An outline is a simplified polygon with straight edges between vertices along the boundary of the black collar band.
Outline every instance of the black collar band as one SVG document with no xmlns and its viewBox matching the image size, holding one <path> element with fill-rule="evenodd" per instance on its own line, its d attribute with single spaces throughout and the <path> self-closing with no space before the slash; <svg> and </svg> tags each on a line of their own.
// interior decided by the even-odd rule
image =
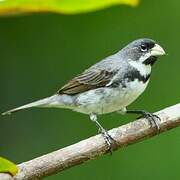
<svg viewBox="0 0 180 180">
<path fill-rule="evenodd" d="M 151 57 L 150 57 L 143 62 L 143 64 L 147 65 L 151 65 L 151 66 L 156 62 L 157 58 L 158 57 L 153 56 Z"/>
<path fill-rule="evenodd" d="M 132 82 L 136 80 L 136 79 L 140 82 L 146 83 L 150 78 L 150 75 L 152 74 L 148 74 L 144 76 L 145 75 L 141 75 L 141 74 L 138 70 L 134 69 L 131 69 L 133 70 L 124 74 L 123 78 L 119 79 L 118 79 L 111 84 L 110 85 L 109 87 L 113 88 L 114 87 L 119 87 L 120 85 L 124 88 L 128 87 L 127 86 L 127 82 Z"/>
</svg>

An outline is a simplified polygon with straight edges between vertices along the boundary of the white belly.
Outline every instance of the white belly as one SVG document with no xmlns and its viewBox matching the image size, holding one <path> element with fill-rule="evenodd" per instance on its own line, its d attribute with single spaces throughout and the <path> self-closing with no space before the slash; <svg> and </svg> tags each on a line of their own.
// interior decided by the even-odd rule
<svg viewBox="0 0 180 180">
<path fill-rule="evenodd" d="M 148 80 L 145 84 L 137 80 L 135 80 L 135 81 L 127 83 L 127 87 L 125 88 L 120 87 L 114 88 L 107 87 L 105 88 L 100 88 L 95 90 L 91 90 L 86 92 L 79 95 L 78 96 L 76 100 L 76 107 L 73 108 L 73 110 L 83 113 L 88 114 L 92 113 L 102 114 L 109 113 L 120 110 L 125 107 L 132 103 L 145 89 L 148 83 Z"/>
</svg>

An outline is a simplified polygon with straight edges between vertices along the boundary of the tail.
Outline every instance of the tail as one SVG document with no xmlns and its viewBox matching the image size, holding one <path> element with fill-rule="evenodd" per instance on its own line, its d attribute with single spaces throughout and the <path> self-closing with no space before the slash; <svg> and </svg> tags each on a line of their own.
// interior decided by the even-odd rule
<svg viewBox="0 0 180 180">
<path fill-rule="evenodd" d="M 12 109 L 1 114 L 4 115 L 10 115 L 10 114 L 21 110 L 26 109 L 33 107 L 46 107 L 51 106 L 51 103 L 53 103 L 55 98 L 56 98 L 57 95 L 53 95 L 55 96 L 48 97 L 34 102 L 21 106 L 17 108 Z"/>
</svg>

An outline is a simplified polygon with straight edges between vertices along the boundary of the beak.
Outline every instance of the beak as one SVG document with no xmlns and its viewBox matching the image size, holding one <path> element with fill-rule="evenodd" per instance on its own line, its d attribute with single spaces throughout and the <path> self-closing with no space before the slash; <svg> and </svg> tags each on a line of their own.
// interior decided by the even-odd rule
<svg viewBox="0 0 180 180">
<path fill-rule="evenodd" d="M 161 56 L 166 54 L 164 50 L 160 45 L 156 44 L 155 45 L 151 50 L 150 52 L 151 56 Z"/>
</svg>

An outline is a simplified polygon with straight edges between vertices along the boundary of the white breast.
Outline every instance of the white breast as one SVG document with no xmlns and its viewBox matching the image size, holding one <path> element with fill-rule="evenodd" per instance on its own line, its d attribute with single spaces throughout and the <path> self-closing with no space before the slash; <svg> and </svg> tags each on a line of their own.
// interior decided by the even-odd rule
<svg viewBox="0 0 180 180">
<path fill-rule="evenodd" d="M 76 105 L 73 109 L 74 110 L 82 113 L 89 114 L 93 112 L 99 114 L 103 114 L 112 112 L 117 111 L 123 108 L 124 108 L 130 104 L 140 96 L 143 92 L 147 86 L 149 80 L 145 83 L 136 79 L 130 82 L 125 82 L 126 86 L 124 87 L 120 86 L 115 88 L 111 87 L 105 87 L 87 91 L 78 95 L 77 94 Z M 146 65 L 141 62 L 133 61 L 131 61 L 127 62 L 142 74 L 140 75 L 146 76 L 151 73 L 151 67 L 150 65 Z"/>
<path fill-rule="evenodd" d="M 93 112 L 99 114 L 103 114 L 112 112 L 117 111 L 127 106 L 133 102 L 145 89 L 147 87 L 148 81 L 145 83 L 141 82 L 136 79 L 135 81 L 131 82 L 127 82 L 126 87 L 126 88 L 121 87 L 113 88 L 108 87 L 96 89 L 97 90 L 91 90 L 86 92 L 79 95 L 78 96 L 76 100 L 76 105 L 78 105 L 72 109 L 74 110 L 82 113 L 89 114 Z"/>
</svg>

